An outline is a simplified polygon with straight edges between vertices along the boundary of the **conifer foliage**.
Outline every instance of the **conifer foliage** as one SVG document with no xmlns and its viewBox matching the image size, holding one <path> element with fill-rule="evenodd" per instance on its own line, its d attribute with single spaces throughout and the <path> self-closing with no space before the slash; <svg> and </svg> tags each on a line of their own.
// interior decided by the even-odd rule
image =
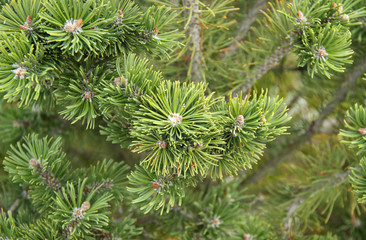
<svg viewBox="0 0 366 240">
<path fill-rule="evenodd" d="M 268 154 L 265 150 L 269 144 L 281 135 L 287 135 L 291 118 L 288 114 L 287 101 L 271 89 L 251 89 L 256 81 L 281 62 L 290 51 L 294 53 L 298 68 L 306 68 L 306 77 L 330 80 L 353 63 L 354 52 L 351 47 L 355 35 L 362 40 L 361 19 L 366 16 L 361 0 L 316 0 L 270 1 L 267 10 L 257 22 L 249 18 L 251 29 L 239 29 L 239 36 L 233 37 L 230 30 L 236 24 L 231 18 L 239 9 L 232 0 L 199 1 L 193 0 L 174 1 L 90 0 L 10 0 L 0 2 L 0 106 L 0 132 L 6 151 L 2 164 L 5 172 L 0 172 L 2 192 L 9 193 L 0 204 L 0 239 L 137 239 L 141 238 L 162 239 L 173 237 L 181 239 L 277 239 L 282 235 L 289 239 L 295 236 L 302 236 L 318 222 L 309 220 L 319 206 L 325 206 L 325 223 L 331 218 L 333 208 L 340 199 L 354 195 L 347 193 L 348 175 L 359 203 L 366 203 L 366 166 L 363 158 L 359 166 L 338 156 L 351 157 L 352 153 L 341 147 L 335 148 L 334 166 L 326 162 L 331 150 L 322 156 L 317 149 L 318 167 L 308 171 L 316 162 L 312 157 L 302 156 L 304 171 L 298 171 L 298 187 L 268 188 L 275 206 L 289 206 L 275 203 L 280 195 L 293 196 L 281 230 L 262 215 L 245 211 L 256 207 L 263 199 L 246 188 L 243 176 Z M 121 158 L 88 163 L 88 168 L 73 157 L 81 151 L 69 140 L 88 133 L 96 149 L 105 145 L 99 142 L 106 140 L 132 152 L 133 159 Z M 340 134 L 348 139 L 343 141 L 362 155 L 365 151 L 366 120 L 364 108 L 356 104 L 347 114 L 346 129 Z M 294 216 L 306 215 L 305 227 L 294 234 Z M 323 231 L 322 236 L 312 235 L 313 239 L 338 239 L 331 232 Z M 330 169 L 322 179 L 312 179 L 312 174 L 322 174 L 324 169 Z M 361 207 L 353 201 L 352 217 Z M 331 190 L 326 198 L 321 193 L 326 187 Z"/>
</svg>

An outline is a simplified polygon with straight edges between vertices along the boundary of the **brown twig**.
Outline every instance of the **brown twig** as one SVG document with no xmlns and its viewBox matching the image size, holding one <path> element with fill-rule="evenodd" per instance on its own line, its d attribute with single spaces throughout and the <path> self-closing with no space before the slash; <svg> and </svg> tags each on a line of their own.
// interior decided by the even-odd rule
<svg viewBox="0 0 366 240">
<path fill-rule="evenodd" d="M 283 148 L 284 150 L 278 153 L 277 156 L 273 157 L 272 160 L 265 165 L 255 174 L 251 176 L 245 181 L 245 185 L 255 184 L 266 176 L 274 170 L 278 164 L 282 162 L 292 153 L 300 146 L 311 139 L 313 135 L 319 132 L 324 121 L 345 98 L 349 90 L 356 82 L 359 77 L 363 75 L 366 70 L 366 58 L 364 58 L 358 62 L 358 63 L 353 69 L 352 71 L 345 75 L 345 80 L 334 94 L 332 99 L 320 112 L 319 118 L 311 123 L 308 129 L 302 134 L 296 138 L 297 139 Z"/>
<path fill-rule="evenodd" d="M 200 24 L 199 26 L 200 21 L 199 20 L 198 15 L 200 11 L 199 8 L 199 4 L 197 0 L 183 0 L 183 4 L 186 8 L 184 13 L 187 20 L 192 10 L 192 15 L 189 22 L 187 24 L 187 29 L 186 33 L 187 37 L 191 36 L 189 44 L 193 51 L 187 54 L 189 55 L 193 53 L 195 54 L 191 58 L 191 62 L 192 66 L 189 78 L 190 78 L 192 82 L 198 82 L 202 80 L 202 74 L 200 70 L 201 62 L 201 47 L 202 35 L 201 37 L 202 31 Z"/>
<path fill-rule="evenodd" d="M 292 47 L 292 40 L 290 37 L 290 39 L 286 41 L 280 46 L 279 46 L 273 54 L 267 58 L 263 64 L 256 66 L 254 70 L 250 75 L 246 82 L 241 85 L 242 86 L 237 87 L 235 91 L 233 93 L 233 97 L 241 92 L 243 92 L 245 95 L 249 90 L 255 83 L 258 80 L 268 72 L 272 69 L 279 64 L 279 63 L 288 53 Z"/>
<path fill-rule="evenodd" d="M 260 12 L 261 9 L 265 7 L 267 1 L 263 0 L 257 0 L 252 8 L 250 8 L 248 13 L 245 17 L 243 21 L 239 23 L 239 28 L 237 31 L 235 39 L 234 37 L 234 42 L 228 47 L 224 49 L 227 49 L 226 53 L 225 58 L 235 53 L 235 50 L 240 46 L 236 43 L 245 39 L 252 25 L 256 20 L 257 19 L 256 15 Z"/>
</svg>

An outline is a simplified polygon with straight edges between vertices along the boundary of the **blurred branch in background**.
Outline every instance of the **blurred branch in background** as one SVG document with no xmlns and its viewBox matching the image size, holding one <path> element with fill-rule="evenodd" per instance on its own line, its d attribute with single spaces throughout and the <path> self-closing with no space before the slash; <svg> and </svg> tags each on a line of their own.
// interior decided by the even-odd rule
<svg viewBox="0 0 366 240">
<path fill-rule="evenodd" d="M 334 110 L 345 98 L 348 92 L 355 84 L 358 79 L 363 76 L 366 71 L 366 58 L 363 58 L 358 61 L 350 72 L 346 72 L 344 76 L 345 80 L 341 83 L 339 87 L 333 95 L 334 96 L 321 110 L 318 118 L 310 123 L 309 127 L 304 133 L 300 135 L 291 143 L 283 148 L 284 150 L 280 152 L 275 156 L 270 158 L 270 160 L 263 166 L 258 168 L 256 172 L 249 176 L 245 181 L 245 186 L 252 184 L 258 183 L 262 179 L 267 176 L 282 162 L 291 154 L 306 142 L 310 140 L 314 134 L 318 133 L 321 128 L 323 123 L 327 118 Z"/>
</svg>

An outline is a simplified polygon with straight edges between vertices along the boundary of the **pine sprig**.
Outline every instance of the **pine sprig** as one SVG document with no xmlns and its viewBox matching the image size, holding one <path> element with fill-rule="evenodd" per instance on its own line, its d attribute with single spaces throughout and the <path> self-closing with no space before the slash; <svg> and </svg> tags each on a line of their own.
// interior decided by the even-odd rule
<svg viewBox="0 0 366 240">
<path fill-rule="evenodd" d="M 99 56 L 104 51 L 109 42 L 105 28 L 112 23 L 112 19 L 104 19 L 101 15 L 101 11 L 105 9 L 105 4 L 92 0 L 83 1 L 81 0 L 59 0 L 44 1 L 43 4 L 46 10 L 39 15 L 45 23 L 43 29 L 48 35 L 47 41 L 53 45 L 53 48 L 59 48 L 64 53 L 81 57 L 85 53 L 92 53 Z"/>
<path fill-rule="evenodd" d="M 38 221 L 38 225 L 33 224 L 29 225 L 23 224 L 21 215 L 15 220 L 10 216 L 1 218 L 0 225 L 4 230 L 0 230 L 0 234 L 4 233 L 8 236 L 15 237 L 32 236 L 31 240 L 38 236 L 50 236 L 54 239 L 67 237 L 73 239 L 94 239 L 102 232 L 107 231 L 113 236 L 134 236 L 141 230 L 133 225 L 127 217 L 128 226 L 118 230 L 110 225 L 110 214 L 108 210 L 112 203 L 116 203 L 122 200 L 127 182 L 126 173 L 129 167 L 123 164 L 105 160 L 87 169 L 80 169 L 70 172 L 70 164 L 61 148 L 61 138 L 54 139 L 45 137 L 41 139 L 38 135 L 33 134 L 24 138 L 25 143 L 12 146 L 4 162 L 5 168 L 14 183 L 19 183 L 26 187 L 26 193 L 32 201 L 33 206 L 38 214 L 33 215 L 34 221 Z"/>
<path fill-rule="evenodd" d="M 43 38 L 43 32 L 40 26 L 41 21 L 40 14 L 43 10 L 42 0 L 11 0 L 9 4 L 5 5 L 1 10 L 2 12 L 0 15 L 0 30 L 6 33 L 17 33 L 22 32 L 26 34 L 29 39 L 34 43 Z"/>
<path fill-rule="evenodd" d="M 41 139 L 39 139 L 38 135 L 33 134 L 24 138 L 25 143 L 21 144 L 19 141 L 16 146 L 11 146 L 11 151 L 7 152 L 9 156 L 5 158 L 4 162 L 5 170 L 8 171 L 11 178 L 14 182 L 21 183 L 25 182 L 31 185 L 44 185 L 45 187 L 55 191 L 59 190 L 61 186 L 60 184 L 68 179 L 67 172 L 70 166 L 70 162 L 66 160 L 66 155 L 61 149 L 61 138 L 51 139 L 46 137 Z"/>
<path fill-rule="evenodd" d="M 1 85 L 0 90 L 2 92 L 6 92 L 4 98 L 12 102 L 18 102 L 20 106 L 24 105 L 33 106 L 45 102 L 47 98 L 53 98 L 53 93 L 50 87 L 52 84 L 57 69 L 53 61 L 44 59 L 45 57 L 45 50 L 42 46 L 31 44 L 24 34 L 19 33 L 11 35 L 5 35 L 3 32 L 0 36 L 0 58 L 1 62 L 0 69 L 0 81 Z"/>
<path fill-rule="evenodd" d="M 346 112 L 346 120 L 344 121 L 346 129 L 340 129 L 340 135 L 348 139 L 341 141 L 351 148 L 357 148 L 357 154 L 363 155 L 366 151 L 366 138 L 364 137 L 366 134 L 366 111 L 364 107 L 356 104 Z"/>
<path fill-rule="evenodd" d="M 153 210 L 160 210 L 160 214 L 164 213 L 164 209 L 168 213 L 173 206 L 182 204 L 182 199 L 185 195 L 183 184 L 184 184 L 180 177 L 175 174 L 160 176 L 154 173 L 152 173 L 141 167 L 136 166 L 136 170 L 128 177 L 130 185 L 127 189 L 128 191 L 133 193 L 138 194 L 138 198 L 135 199 L 131 202 L 141 205 L 140 209 L 147 213 Z"/>
<path fill-rule="evenodd" d="M 74 239 L 81 238 L 86 239 L 91 238 L 92 232 L 91 230 L 101 230 L 108 225 L 109 220 L 108 216 L 109 212 L 104 209 L 110 205 L 107 203 L 113 199 L 112 194 L 103 194 L 93 201 L 92 198 L 98 189 L 98 188 L 93 189 L 89 194 L 84 194 L 84 189 L 87 179 L 83 180 L 79 180 L 77 186 L 72 183 L 67 183 L 65 188 L 61 191 L 56 193 L 54 211 L 53 215 L 55 219 L 62 224 L 63 232 L 64 237 Z"/>
<path fill-rule="evenodd" d="M 366 159 L 364 158 L 363 157 L 360 161 L 360 165 L 361 166 L 352 168 L 352 173 L 349 177 L 350 183 L 352 184 L 353 192 L 359 197 L 358 200 L 359 203 L 366 203 Z"/>
<path fill-rule="evenodd" d="M 87 184 L 83 190 L 84 194 L 88 194 L 95 190 L 97 194 L 111 193 L 115 199 L 119 200 L 123 200 L 123 193 L 126 187 L 127 183 L 127 178 L 126 178 L 129 167 L 121 162 L 115 162 L 111 160 L 104 160 L 99 162 L 95 165 L 93 165 L 87 170 L 88 174 L 84 177 L 88 177 Z"/>
</svg>

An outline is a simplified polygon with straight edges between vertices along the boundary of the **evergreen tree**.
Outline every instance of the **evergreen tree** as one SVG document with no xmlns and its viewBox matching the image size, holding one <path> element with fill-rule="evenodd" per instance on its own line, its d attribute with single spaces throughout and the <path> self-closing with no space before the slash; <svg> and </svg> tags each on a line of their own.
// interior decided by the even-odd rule
<svg viewBox="0 0 366 240">
<path fill-rule="evenodd" d="M 365 46 L 366 6 L 364 0 L 295 0 L 289 1 L 235 0 L 173 0 L 1 0 L 0 5 L 0 153 L 2 161 L 0 173 L 0 239 L 267 239 L 365 239 L 366 167 L 366 111 L 363 105 L 362 78 L 366 72 Z"/>
</svg>

